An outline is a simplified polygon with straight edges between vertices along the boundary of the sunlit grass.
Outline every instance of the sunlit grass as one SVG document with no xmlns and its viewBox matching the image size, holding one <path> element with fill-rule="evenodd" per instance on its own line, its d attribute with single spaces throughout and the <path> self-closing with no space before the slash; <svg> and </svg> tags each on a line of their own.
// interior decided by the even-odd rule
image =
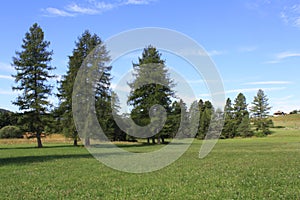
<svg viewBox="0 0 300 200">
<path fill-rule="evenodd" d="M 84 147 L 73 147 L 69 144 L 63 143 L 44 143 L 46 148 L 40 149 L 34 148 L 35 144 L 0 144 L 0 195 L 1 199 L 300 199 L 300 130 L 294 130 L 274 129 L 274 133 L 268 137 L 260 138 L 253 138 L 220 140 L 210 154 L 202 160 L 198 156 L 202 141 L 196 140 L 184 155 L 174 163 L 159 171 L 143 174 L 132 174 L 116 171 L 107 167 L 92 157 Z M 132 151 L 147 152 L 161 147 L 154 145 L 140 146 L 133 143 L 132 147 L 125 147 Z M 131 144 L 118 144 L 122 146 Z"/>
</svg>

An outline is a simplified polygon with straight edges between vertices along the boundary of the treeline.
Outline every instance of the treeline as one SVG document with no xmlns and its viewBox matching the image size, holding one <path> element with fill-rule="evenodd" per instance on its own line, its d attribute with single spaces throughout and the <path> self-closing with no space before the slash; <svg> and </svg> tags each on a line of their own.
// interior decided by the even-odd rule
<svg viewBox="0 0 300 200">
<path fill-rule="evenodd" d="M 221 136 L 222 138 L 249 137 L 259 133 L 263 135 L 269 134 L 269 126 L 273 123 L 266 118 L 269 110 L 268 100 L 263 91 L 259 90 L 249 113 L 245 97 L 241 92 L 232 103 L 228 98 L 225 108 L 215 108 L 210 101 L 200 100 L 191 104 L 189 109 L 182 100 L 177 98 L 173 89 L 176 84 L 170 77 L 164 61 L 161 59 L 161 55 L 155 47 L 149 46 L 145 48 L 137 63 L 133 63 L 134 79 L 129 84 L 131 91 L 128 98 L 128 103 L 132 108 L 131 114 L 119 114 L 119 101 L 117 96 L 112 90 L 110 86 L 112 78 L 111 73 L 112 66 L 107 65 L 110 61 L 109 53 L 99 36 L 86 31 L 77 39 L 72 54 L 68 58 L 68 70 L 58 83 L 58 95 L 59 103 L 58 107 L 53 108 L 49 102 L 48 97 L 52 94 L 53 86 L 48 81 L 56 77 L 51 72 L 55 69 L 51 64 L 53 51 L 49 49 L 50 42 L 44 40 L 44 32 L 38 24 L 34 24 L 25 35 L 21 51 L 17 51 L 13 61 L 16 72 L 14 76 L 16 85 L 12 89 L 19 91 L 19 95 L 13 103 L 19 107 L 21 113 L 0 112 L 0 126 L 1 130 L 8 126 L 16 126 L 24 132 L 31 132 L 37 139 L 38 147 L 42 147 L 41 137 L 43 133 L 63 133 L 66 137 L 73 138 L 74 145 L 78 145 L 79 136 L 73 119 L 72 102 L 72 96 L 76 76 L 85 58 L 96 48 L 98 56 L 96 70 L 103 75 L 94 83 L 96 115 L 100 125 L 108 138 L 113 141 L 122 140 L 134 140 L 145 134 L 128 122 L 120 129 L 114 118 L 113 113 L 120 119 L 124 121 L 131 119 L 139 126 L 145 126 L 153 122 L 155 124 L 149 130 L 158 133 L 148 138 L 148 142 L 159 143 L 164 142 L 165 138 L 172 138 L 177 135 L 184 137 L 195 137 L 204 139 L 211 126 L 221 127 L 218 123 L 212 124 L 211 122 L 216 116 L 220 119 L 224 117 L 225 121 Z M 163 127 L 154 126 L 160 123 L 160 118 L 150 118 L 149 113 L 159 116 L 161 109 L 152 107 L 159 104 L 167 114 L 166 121 Z M 84 141 L 85 145 L 89 145 L 93 137 L 91 133 Z"/>
</svg>

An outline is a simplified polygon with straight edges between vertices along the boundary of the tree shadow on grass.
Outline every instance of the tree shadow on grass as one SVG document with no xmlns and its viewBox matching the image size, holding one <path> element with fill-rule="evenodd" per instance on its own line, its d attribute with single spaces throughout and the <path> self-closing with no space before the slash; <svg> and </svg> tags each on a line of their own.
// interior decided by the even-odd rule
<svg viewBox="0 0 300 200">
<path fill-rule="evenodd" d="M 10 165 L 24 165 L 39 162 L 45 162 L 55 160 L 66 159 L 70 159 L 89 158 L 93 158 L 93 156 L 92 155 L 87 153 L 88 154 L 74 154 L 56 155 L 51 155 L 33 156 L 22 156 L 16 157 L 0 158 L 0 168 L 1 166 Z"/>
<path fill-rule="evenodd" d="M 37 146 L 27 146 L 23 147 L 25 146 L 21 147 L 23 146 L 18 147 L 12 146 L 9 146 L 5 147 L 0 147 L 0 150 L 11 150 L 16 149 L 14 150 L 21 149 L 38 149 Z M 82 145 L 77 146 L 71 145 L 57 145 L 45 146 L 44 144 L 43 148 L 39 148 L 41 149 L 45 149 L 58 148 L 65 148 L 80 147 L 85 147 Z"/>
</svg>

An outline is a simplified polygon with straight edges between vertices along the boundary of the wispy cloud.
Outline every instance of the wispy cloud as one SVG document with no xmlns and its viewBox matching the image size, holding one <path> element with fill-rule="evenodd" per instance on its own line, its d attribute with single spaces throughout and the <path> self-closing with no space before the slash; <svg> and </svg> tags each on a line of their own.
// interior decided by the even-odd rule
<svg viewBox="0 0 300 200">
<path fill-rule="evenodd" d="M 154 1 L 155 0 L 127 0 L 115 1 L 111 3 L 107 3 L 103 1 L 89 0 L 84 3 L 80 4 L 76 3 L 72 3 L 68 5 L 64 6 L 64 8 L 59 8 L 49 7 L 41 10 L 44 12 L 44 16 L 59 17 L 74 17 L 80 15 L 94 15 L 103 13 L 103 12 L 111 10 L 118 7 L 132 5 L 146 5 Z"/>
<path fill-rule="evenodd" d="M 257 48 L 256 46 L 243 46 L 245 47 L 241 47 L 237 50 L 240 52 L 252 52 L 258 49 Z"/>
<path fill-rule="evenodd" d="M 64 10 L 59 9 L 51 7 L 47 7 L 49 8 L 43 9 L 42 10 L 45 14 L 43 15 L 49 17 L 53 16 L 68 17 L 74 17 L 75 15 L 75 13 L 71 13 Z"/>
<path fill-rule="evenodd" d="M 14 78 L 12 76 L 4 75 L 0 75 L 0 79 L 6 79 L 13 80 Z"/>
<path fill-rule="evenodd" d="M 274 91 L 283 90 L 287 88 L 285 87 L 271 87 L 267 88 L 251 88 L 235 89 L 225 91 L 226 94 L 237 93 L 243 93 L 256 92 L 260 89 L 261 89 L 266 92 Z"/>
<path fill-rule="evenodd" d="M 294 4 L 294 5 L 286 7 L 283 10 L 280 14 L 280 17 L 285 24 L 291 25 L 295 27 L 300 28 L 300 4 Z"/>
<path fill-rule="evenodd" d="M 282 60 L 287 59 L 293 57 L 300 57 L 300 53 L 299 52 L 295 52 L 285 51 L 286 52 L 281 52 L 277 54 L 275 54 L 274 59 L 266 62 L 265 63 L 269 64 L 273 64 L 280 63 Z"/>
<path fill-rule="evenodd" d="M 0 62 L 0 69 L 1 71 L 10 72 L 14 72 L 14 68 L 9 64 L 2 62 Z"/>
<path fill-rule="evenodd" d="M 216 56 L 226 54 L 226 52 L 225 51 L 213 50 L 208 51 L 192 49 L 183 49 L 179 52 L 181 56 Z"/>
<path fill-rule="evenodd" d="M 214 50 L 210 51 L 207 52 L 209 56 L 216 56 L 225 54 L 227 52 L 223 51 Z"/>
<path fill-rule="evenodd" d="M 277 91 L 286 89 L 286 87 L 269 87 L 265 88 L 245 88 L 235 89 L 227 90 L 223 92 L 213 93 L 215 94 L 207 93 L 203 93 L 198 96 L 203 97 L 209 97 L 213 95 L 218 95 L 223 94 L 227 95 L 230 94 L 247 93 L 251 93 L 256 92 L 260 89 L 261 89 L 265 92 Z"/>
<path fill-rule="evenodd" d="M 93 8 L 83 7 L 78 5 L 74 3 L 72 4 L 71 4 L 67 6 L 67 10 L 73 13 L 77 13 L 82 14 L 92 15 L 97 14 L 103 10 L 99 9 L 95 9 L 98 7 Z"/>
<path fill-rule="evenodd" d="M 279 85 L 290 84 L 293 82 L 287 81 L 262 81 L 258 82 L 249 82 L 242 84 L 245 85 Z"/>
<path fill-rule="evenodd" d="M 6 90 L 0 89 L 0 95 L 14 95 L 18 93 L 19 92 L 17 92 L 10 90 Z"/>
</svg>

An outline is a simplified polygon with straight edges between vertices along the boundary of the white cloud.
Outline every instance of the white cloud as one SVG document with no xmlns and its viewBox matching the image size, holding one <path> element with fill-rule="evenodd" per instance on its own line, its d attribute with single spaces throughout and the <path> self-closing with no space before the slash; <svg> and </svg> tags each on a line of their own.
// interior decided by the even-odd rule
<svg viewBox="0 0 300 200">
<path fill-rule="evenodd" d="M 273 64 L 280 63 L 282 60 L 287 59 L 293 57 L 300 57 L 300 53 L 299 52 L 295 52 L 286 51 L 282 52 L 275 54 L 274 59 L 266 62 L 265 63 L 269 64 Z"/>
<path fill-rule="evenodd" d="M 69 11 L 76 13 L 91 15 L 97 14 L 101 11 L 99 10 L 98 10 L 90 8 L 82 7 L 74 3 L 75 4 L 68 5 L 67 8 Z"/>
<path fill-rule="evenodd" d="M 238 50 L 238 51 L 243 52 L 252 52 L 258 49 L 257 48 L 256 46 L 243 46 L 245 47 L 240 47 Z"/>
<path fill-rule="evenodd" d="M 280 14 L 280 17 L 284 23 L 295 27 L 300 28 L 300 4 L 294 4 L 294 5 L 286 7 L 283 10 Z"/>
<path fill-rule="evenodd" d="M 244 85 L 275 85 L 286 84 L 290 84 L 293 82 L 287 81 L 261 81 L 259 82 L 250 82 L 242 84 Z"/>
<path fill-rule="evenodd" d="M 224 51 L 212 50 L 213 51 L 209 51 L 207 52 L 209 56 L 216 56 L 221 55 L 226 53 Z"/>
<path fill-rule="evenodd" d="M 41 10 L 46 14 L 43 16 L 53 16 L 68 17 L 74 17 L 75 15 L 74 13 L 70 13 L 66 11 L 59 9 L 51 7 L 47 7 L 49 8 L 43 9 Z"/>
<path fill-rule="evenodd" d="M 250 88 L 238 89 L 234 89 L 225 91 L 226 94 L 237 93 L 243 93 L 256 92 L 260 89 L 261 89 L 266 92 L 274 91 L 283 90 L 287 88 L 285 87 L 272 87 L 268 88 Z"/>
<path fill-rule="evenodd" d="M 46 14 L 43 16 L 50 16 L 69 17 L 73 17 L 79 15 L 79 14 L 84 15 L 93 15 L 100 14 L 106 11 L 111 10 L 118 7 L 132 5 L 146 5 L 155 0 L 129 0 L 115 1 L 112 3 L 107 3 L 103 1 L 89 0 L 88 2 L 84 4 L 80 4 L 72 3 L 66 6 L 65 5 L 65 9 L 61 9 L 50 7 L 41 10 Z"/>
<path fill-rule="evenodd" d="M 146 0 L 128 0 L 123 4 L 131 5 L 129 4 L 134 5 L 146 5 L 150 3 L 152 1 Z"/>
<path fill-rule="evenodd" d="M 300 53 L 290 52 L 282 52 L 278 54 L 275 56 L 279 59 L 285 59 L 291 57 L 299 57 L 300 55 Z"/>
<path fill-rule="evenodd" d="M 225 51 L 213 50 L 207 51 L 203 50 L 191 49 L 183 49 L 178 53 L 182 56 L 215 56 L 222 55 L 226 53 Z"/>
<path fill-rule="evenodd" d="M 11 90 L 6 90 L 0 89 L 0 95 L 14 95 L 19 93 L 17 91 L 13 91 L 10 89 Z"/>
<path fill-rule="evenodd" d="M 6 79 L 13 80 L 15 79 L 11 76 L 7 75 L 0 75 L 0 79 Z"/>
</svg>

